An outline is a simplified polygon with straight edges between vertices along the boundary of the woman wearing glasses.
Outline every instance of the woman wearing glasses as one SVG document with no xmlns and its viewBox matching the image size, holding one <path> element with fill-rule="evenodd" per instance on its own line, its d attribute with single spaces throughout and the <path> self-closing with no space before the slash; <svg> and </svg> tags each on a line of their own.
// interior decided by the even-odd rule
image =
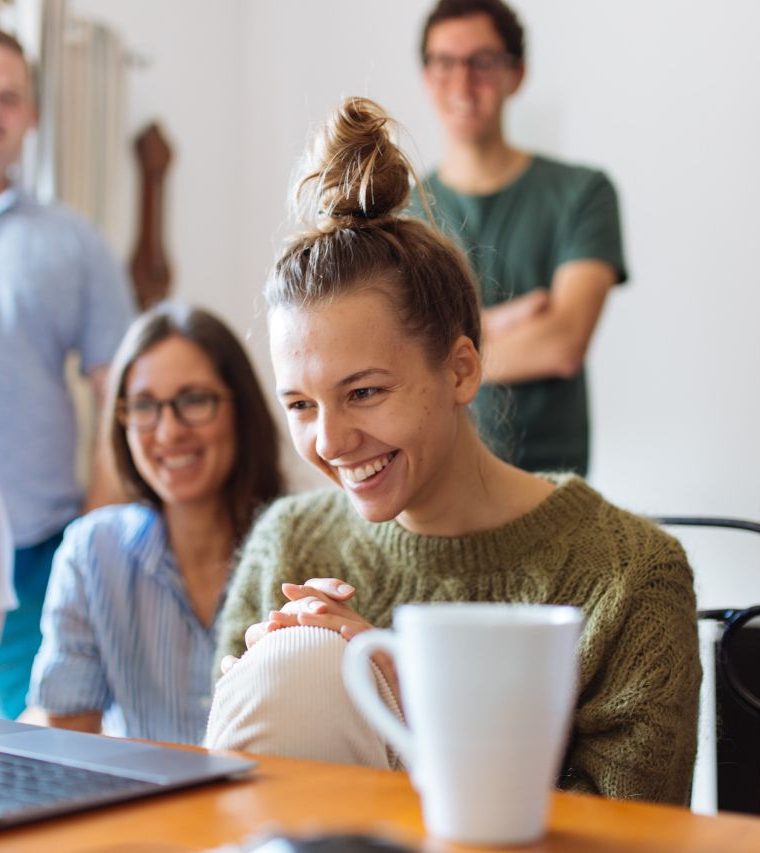
<svg viewBox="0 0 760 853">
<path fill-rule="evenodd" d="M 178 742 L 201 742 L 209 707 L 211 663 L 216 640 L 216 616 L 224 600 L 232 557 L 258 509 L 283 491 L 277 461 L 277 432 L 248 358 L 240 343 L 221 321 L 204 311 L 164 303 L 134 321 L 112 363 L 108 404 L 111 449 L 119 474 L 136 502 L 98 510 L 71 524 L 56 556 L 43 614 L 43 642 L 33 669 L 30 705 L 42 707 L 53 726 Z"/>
</svg>

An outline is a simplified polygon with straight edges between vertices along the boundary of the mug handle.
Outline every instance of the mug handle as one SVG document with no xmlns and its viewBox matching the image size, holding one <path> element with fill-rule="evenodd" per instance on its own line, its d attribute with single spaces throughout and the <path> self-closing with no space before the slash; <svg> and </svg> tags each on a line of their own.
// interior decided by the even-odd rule
<svg viewBox="0 0 760 853">
<path fill-rule="evenodd" d="M 395 658 L 397 651 L 397 640 L 391 630 L 372 629 L 361 633 L 350 640 L 345 651 L 342 670 L 343 678 L 347 691 L 357 707 L 364 713 L 370 722 L 386 740 L 403 756 L 405 764 L 410 767 L 413 762 L 413 745 L 412 734 L 408 727 L 401 723 L 380 699 L 371 666 L 370 658 L 376 651 L 383 651 Z"/>
</svg>

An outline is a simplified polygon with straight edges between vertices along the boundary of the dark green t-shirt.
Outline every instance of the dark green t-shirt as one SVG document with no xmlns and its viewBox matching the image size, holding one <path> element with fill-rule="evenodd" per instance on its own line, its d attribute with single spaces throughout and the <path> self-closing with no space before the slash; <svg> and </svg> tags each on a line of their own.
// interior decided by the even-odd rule
<svg viewBox="0 0 760 853">
<path fill-rule="evenodd" d="M 488 195 L 464 195 L 444 186 L 434 172 L 424 182 L 432 201 L 433 212 L 441 229 L 456 239 L 464 249 L 481 284 L 483 305 L 491 306 L 539 287 L 550 287 L 556 269 L 565 262 L 583 259 L 605 260 L 617 270 L 619 283 L 626 280 L 616 193 L 605 174 L 585 167 L 568 165 L 535 155 L 526 170 L 504 189 Z M 589 439 L 588 410 L 585 370 L 572 379 L 548 379 L 509 386 L 484 384 L 473 406 L 482 435 L 498 455 L 529 470 L 572 470 L 585 475 L 588 465 Z M 411 213 L 426 219 L 418 197 L 414 195 Z"/>
</svg>

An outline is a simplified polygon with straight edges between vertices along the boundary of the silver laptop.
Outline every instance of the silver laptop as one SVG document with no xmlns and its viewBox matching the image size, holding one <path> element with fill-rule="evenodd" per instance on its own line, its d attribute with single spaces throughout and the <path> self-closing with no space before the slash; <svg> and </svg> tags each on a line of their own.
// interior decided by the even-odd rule
<svg viewBox="0 0 760 853">
<path fill-rule="evenodd" d="M 256 766 L 256 762 L 241 758 L 220 756 L 169 748 L 95 735 L 0 720 L 0 828 L 48 817 L 173 790 L 225 778 L 245 776 Z"/>
</svg>

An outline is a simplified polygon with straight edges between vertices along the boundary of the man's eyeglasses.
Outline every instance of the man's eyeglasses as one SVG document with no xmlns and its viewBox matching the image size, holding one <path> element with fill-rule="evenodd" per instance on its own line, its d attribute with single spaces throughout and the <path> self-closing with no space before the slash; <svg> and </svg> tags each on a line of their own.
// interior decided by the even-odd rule
<svg viewBox="0 0 760 853">
<path fill-rule="evenodd" d="M 435 79 L 440 80 L 448 78 L 458 65 L 463 65 L 477 80 L 491 80 L 503 68 L 513 67 L 516 63 L 516 58 L 506 52 L 490 50 L 481 50 L 465 57 L 458 57 L 443 53 L 427 53 L 424 58 L 424 65 L 429 74 Z"/>
<path fill-rule="evenodd" d="M 174 398 L 159 400 L 149 397 L 138 397 L 120 401 L 118 405 L 118 418 L 125 427 L 144 431 L 156 428 L 160 420 L 164 406 L 170 406 L 178 421 L 187 426 L 200 426 L 210 423 L 216 416 L 220 402 L 225 399 L 229 399 L 231 395 L 208 390 L 194 389 L 180 392 Z"/>
</svg>

